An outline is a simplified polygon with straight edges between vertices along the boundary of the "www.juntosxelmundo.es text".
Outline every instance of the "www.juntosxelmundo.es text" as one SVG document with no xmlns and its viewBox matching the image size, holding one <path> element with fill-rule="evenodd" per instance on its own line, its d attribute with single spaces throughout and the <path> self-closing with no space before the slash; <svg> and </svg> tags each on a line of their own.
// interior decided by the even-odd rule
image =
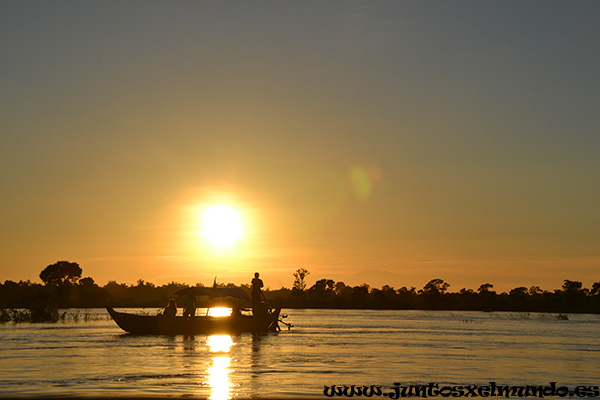
<svg viewBox="0 0 600 400">
<path fill-rule="evenodd" d="M 413 397 L 419 398 L 452 397 L 486 397 L 519 398 L 573 397 L 584 398 L 600 398 L 600 386 L 578 386 L 574 387 L 558 386 L 556 382 L 549 382 L 549 385 L 538 386 L 534 385 L 517 386 L 507 385 L 499 385 L 494 382 L 489 382 L 489 385 L 442 385 L 431 382 L 425 385 L 405 385 L 395 382 L 392 386 L 368 385 L 340 385 L 324 386 L 323 394 L 328 397 L 340 396 L 347 397 L 386 397 L 390 399 L 395 399 Z"/>
</svg>

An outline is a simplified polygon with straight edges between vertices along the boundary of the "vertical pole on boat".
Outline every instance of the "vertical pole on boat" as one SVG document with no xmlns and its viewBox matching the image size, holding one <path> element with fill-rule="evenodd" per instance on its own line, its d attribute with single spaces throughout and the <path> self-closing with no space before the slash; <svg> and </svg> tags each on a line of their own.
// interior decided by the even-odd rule
<svg viewBox="0 0 600 400">
<path fill-rule="evenodd" d="M 213 286 L 209 297 L 209 304 L 207 308 L 206 315 L 207 317 L 209 314 L 210 307 L 212 303 L 213 295 L 214 291 L 217 286 L 216 277 L 217 277 L 216 275 L 213 282 Z"/>
</svg>

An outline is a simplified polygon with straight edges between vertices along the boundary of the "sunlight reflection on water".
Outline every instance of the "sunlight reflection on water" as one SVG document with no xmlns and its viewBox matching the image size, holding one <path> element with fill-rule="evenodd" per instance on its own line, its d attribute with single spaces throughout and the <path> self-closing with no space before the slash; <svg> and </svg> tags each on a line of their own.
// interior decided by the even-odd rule
<svg viewBox="0 0 600 400">
<path fill-rule="evenodd" d="M 226 355 L 221 355 L 212 358 L 212 366 L 207 371 L 209 378 L 209 384 L 212 389 L 210 399 L 213 400 L 225 400 L 231 398 L 231 383 L 229 379 L 229 374 L 231 371 L 229 367 L 231 359 Z M 212 353 L 228 353 L 231 349 L 233 342 L 231 335 L 212 335 L 207 338 L 207 343 Z"/>
<path fill-rule="evenodd" d="M 209 347 L 211 352 L 229 352 L 233 344 L 232 336 L 228 335 L 212 335 L 207 338 L 207 344 Z"/>
<path fill-rule="evenodd" d="M 253 335 L 142 336 L 126 334 L 111 321 L 46 324 L 0 324 L 0 397 L 64 395 L 91 396 L 190 396 L 215 399 L 266 397 L 323 397 L 323 385 L 363 385 L 421 384 L 431 382 L 459 384 L 482 384 L 491 380 L 506 384 L 547 384 L 550 380 L 571 386 L 596 384 L 600 371 L 600 338 L 597 333 L 600 327 L 600 315 L 569 315 L 569 321 L 507 313 L 408 311 L 321 310 L 289 310 L 289 319 L 296 327 L 279 333 Z"/>
<path fill-rule="evenodd" d="M 228 369 L 230 362 L 230 357 L 226 356 L 212 357 L 212 366 L 207 371 L 209 375 L 209 383 L 212 389 L 211 392 L 210 399 L 215 400 L 225 400 L 231 398 L 231 384 L 229 380 L 229 373 L 232 372 Z"/>
</svg>

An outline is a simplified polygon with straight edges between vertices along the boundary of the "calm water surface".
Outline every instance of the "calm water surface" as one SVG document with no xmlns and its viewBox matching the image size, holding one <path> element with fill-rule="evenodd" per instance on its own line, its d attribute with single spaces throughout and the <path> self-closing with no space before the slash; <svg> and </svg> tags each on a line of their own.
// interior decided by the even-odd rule
<svg viewBox="0 0 600 400">
<path fill-rule="evenodd" d="M 96 315 L 97 320 L 48 324 L 0 324 L 0 396 L 42 396 L 55 395 L 108 396 L 190 396 L 217 399 L 264 397 L 323 397 L 324 385 L 382 385 L 388 387 L 399 381 L 402 385 L 435 383 L 456 385 L 496 383 L 514 385 L 544 385 L 553 380 L 567 386 L 600 385 L 600 315 L 572 315 L 566 322 L 550 315 L 538 314 L 422 311 L 288 310 L 288 321 L 296 326 L 290 331 L 259 335 L 245 334 L 237 336 L 138 336 L 126 334 L 101 310 L 79 310 Z"/>
</svg>

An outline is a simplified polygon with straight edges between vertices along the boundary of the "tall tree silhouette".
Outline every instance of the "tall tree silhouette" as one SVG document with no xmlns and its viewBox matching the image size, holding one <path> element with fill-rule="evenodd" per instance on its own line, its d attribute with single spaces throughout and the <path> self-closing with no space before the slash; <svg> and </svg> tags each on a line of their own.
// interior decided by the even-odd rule
<svg viewBox="0 0 600 400">
<path fill-rule="evenodd" d="M 438 279 L 433 279 L 427 283 L 421 291 L 419 291 L 419 294 L 423 295 L 423 299 L 425 304 L 425 307 L 429 309 L 444 309 L 448 307 L 448 304 L 443 301 L 444 294 L 450 285 L 446 282 L 441 279 L 437 278 Z"/>
<path fill-rule="evenodd" d="M 295 289 L 300 291 L 304 291 L 306 287 L 305 279 L 310 273 L 307 269 L 303 268 L 300 268 L 295 271 L 293 275 L 294 277 L 293 289 Z"/>
<path fill-rule="evenodd" d="M 48 286 L 59 286 L 68 283 L 75 283 L 81 276 L 82 270 L 77 263 L 65 261 L 58 261 L 57 263 L 47 266 L 40 274 L 40 279 Z"/>
</svg>

